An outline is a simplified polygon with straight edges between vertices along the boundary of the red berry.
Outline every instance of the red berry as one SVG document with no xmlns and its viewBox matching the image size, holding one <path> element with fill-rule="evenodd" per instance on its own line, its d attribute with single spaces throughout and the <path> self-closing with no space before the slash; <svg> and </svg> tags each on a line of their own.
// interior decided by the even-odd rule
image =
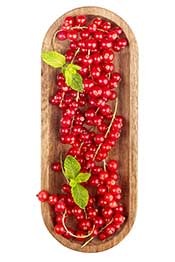
<svg viewBox="0 0 175 262">
<path fill-rule="evenodd" d="M 60 223 L 58 224 L 56 224 L 54 229 L 56 234 L 58 234 L 62 235 L 66 232 L 62 224 Z"/>
<path fill-rule="evenodd" d="M 104 195 L 107 191 L 107 187 L 103 185 L 99 185 L 97 189 L 97 193 L 100 195 Z"/>
<path fill-rule="evenodd" d="M 107 235 L 106 234 L 102 232 L 102 233 L 99 234 L 98 237 L 101 241 L 105 240 L 107 237 Z"/>
<path fill-rule="evenodd" d="M 105 62 L 112 62 L 114 58 L 114 54 L 112 50 L 104 50 L 102 53 L 102 57 Z"/>
<path fill-rule="evenodd" d="M 110 236 L 114 234 L 116 230 L 114 225 L 111 224 L 109 225 L 105 228 L 104 233 L 108 236 Z"/>
<path fill-rule="evenodd" d="M 104 218 L 111 218 L 113 214 L 113 210 L 109 207 L 104 207 L 102 210 L 102 214 Z"/>
<path fill-rule="evenodd" d="M 67 50 L 65 54 L 66 60 L 66 62 L 71 62 L 74 56 L 74 52 L 71 50 Z"/>
<path fill-rule="evenodd" d="M 97 216 L 98 210 L 95 209 L 90 207 L 89 209 L 88 207 L 88 211 L 87 214 L 89 219 L 93 219 Z"/>
<path fill-rule="evenodd" d="M 109 63 L 109 62 L 103 65 L 104 72 L 105 71 L 107 73 L 112 73 L 114 69 L 114 64 L 113 63 Z"/>
<path fill-rule="evenodd" d="M 100 44 L 100 45 L 103 51 L 103 49 L 108 49 L 112 48 L 112 44 L 111 40 L 107 39 L 103 39 Z"/>
<path fill-rule="evenodd" d="M 111 160 L 107 162 L 107 167 L 109 171 L 116 172 L 116 171 L 118 167 L 118 162 L 115 160 Z"/>
<path fill-rule="evenodd" d="M 100 97 L 102 94 L 102 89 L 98 86 L 94 86 L 92 90 L 89 91 L 89 95 L 94 98 Z"/>
<path fill-rule="evenodd" d="M 117 34 L 120 35 L 123 33 L 122 29 L 118 26 L 116 27 L 112 30 L 116 31 Z"/>
<path fill-rule="evenodd" d="M 91 228 L 91 223 L 89 219 L 84 219 L 78 222 L 80 223 L 78 225 L 81 230 L 86 231 L 90 230 Z"/>
<path fill-rule="evenodd" d="M 71 118 L 66 116 L 67 117 L 63 117 L 60 122 L 61 122 L 61 127 L 70 127 L 71 126 L 71 122 L 72 122 Z"/>
<path fill-rule="evenodd" d="M 103 41 L 102 40 L 104 37 L 104 33 L 100 31 L 96 31 L 94 34 L 94 38 L 99 41 Z"/>
<path fill-rule="evenodd" d="M 97 28 L 97 25 L 94 23 L 90 24 L 88 26 L 88 30 L 91 34 L 92 33 L 96 32 Z"/>
<path fill-rule="evenodd" d="M 89 108 L 89 110 L 88 108 L 85 112 L 85 115 L 86 119 L 93 119 L 96 114 L 94 109 Z"/>
<path fill-rule="evenodd" d="M 66 208 L 66 206 L 64 202 L 62 201 L 60 201 L 56 203 L 55 208 L 55 212 L 64 212 Z"/>
<path fill-rule="evenodd" d="M 69 185 L 67 184 L 63 184 L 61 188 L 62 192 L 66 193 L 70 193 L 70 189 L 71 189 Z"/>
<path fill-rule="evenodd" d="M 113 200 L 109 203 L 109 207 L 113 209 L 117 207 L 118 205 L 117 201 Z"/>
<path fill-rule="evenodd" d="M 99 185 L 100 181 L 99 183 L 99 178 L 97 176 L 93 175 L 92 175 L 89 180 L 89 182 L 88 180 L 89 185 L 94 186 L 95 186 L 95 187 Z"/>
<path fill-rule="evenodd" d="M 52 163 L 51 167 L 53 171 L 59 172 L 61 170 L 61 166 L 60 162 L 56 162 Z"/>
<path fill-rule="evenodd" d="M 115 185 L 116 183 L 116 181 L 112 178 L 110 178 L 108 177 L 105 182 L 106 182 L 106 185 L 110 187 Z"/>
<path fill-rule="evenodd" d="M 105 74 L 101 74 L 98 78 L 99 79 L 97 79 L 99 84 L 105 86 L 107 85 L 109 80 L 108 79 Z"/>
<path fill-rule="evenodd" d="M 114 224 L 119 224 L 119 225 L 123 224 L 124 220 L 125 222 L 125 217 L 123 215 L 119 214 L 115 214 L 114 219 Z"/>
<path fill-rule="evenodd" d="M 108 36 L 107 36 L 109 40 L 113 41 L 117 39 L 118 35 L 116 30 L 111 30 L 113 31 L 109 31 Z"/>
<path fill-rule="evenodd" d="M 113 79 L 117 81 L 117 82 L 121 81 L 121 77 L 120 73 L 116 72 L 115 72 L 111 74 L 111 79 Z"/>
<path fill-rule="evenodd" d="M 92 172 L 94 175 L 98 175 L 102 170 L 103 169 L 99 166 L 95 166 L 92 168 Z"/>
<path fill-rule="evenodd" d="M 93 22 L 92 20 L 93 24 L 96 24 L 98 28 L 99 27 L 100 27 L 102 23 L 103 22 L 101 18 L 97 17 L 94 19 L 93 18 Z"/>
<path fill-rule="evenodd" d="M 83 214 L 83 211 L 80 207 L 77 206 L 73 207 L 72 212 L 72 213 L 75 217 L 79 215 Z"/>
<path fill-rule="evenodd" d="M 124 209 L 122 205 L 117 205 L 117 207 L 115 209 L 116 213 L 123 213 Z"/>
<path fill-rule="evenodd" d="M 91 74 L 93 78 L 98 79 L 100 77 L 101 73 L 101 67 L 97 66 L 95 67 L 93 67 L 91 71 Z"/>
<path fill-rule="evenodd" d="M 67 37 L 68 39 L 74 41 L 78 39 L 78 34 L 77 30 L 70 30 L 69 32 L 68 30 Z"/>
<path fill-rule="evenodd" d="M 120 186 L 115 184 L 115 185 L 110 186 L 110 192 L 114 195 L 120 194 L 122 191 Z"/>
<path fill-rule="evenodd" d="M 93 121 L 94 125 L 98 126 L 101 125 L 101 124 L 103 120 L 103 116 L 97 115 L 95 117 L 94 115 Z"/>
<path fill-rule="evenodd" d="M 88 39 L 86 42 L 86 48 L 92 50 L 93 50 L 97 48 L 97 41 L 94 39 Z"/>
<path fill-rule="evenodd" d="M 86 16 L 82 15 L 78 15 L 80 16 L 76 16 L 75 20 L 76 18 L 76 25 L 82 26 L 86 24 L 86 19 L 87 21 Z"/>
<path fill-rule="evenodd" d="M 60 224 L 61 223 L 62 225 L 63 215 L 61 214 L 57 214 L 56 219 L 55 220 L 57 224 Z M 65 220 L 63 221 L 66 221 L 66 217 Z"/>
<path fill-rule="evenodd" d="M 45 190 L 40 191 L 37 195 L 37 196 L 39 200 L 39 201 L 44 202 L 48 201 L 49 195 L 49 193 Z"/>
<path fill-rule="evenodd" d="M 109 176 L 108 172 L 101 170 L 103 171 L 100 171 L 98 176 L 101 181 L 106 181 L 106 178 L 107 180 Z"/>
<path fill-rule="evenodd" d="M 59 31 L 56 35 L 57 39 L 61 41 L 63 41 L 67 39 L 67 32 L 62 30 L 63 31 Z"/>
<path fill-rule="evenodd" d="M 128 42 L 126 38 L 119 38 L 119 40 L 118 38 L 116 42 L 119 47 L 122 48 L 126 47 L 128 44 Z"/>
<path fill-rule="evenodd" d="M 103 134 L 97 134 L 94 139 L 94 140 L 96 144 L 100 144 L 104 142 L 105 139 Z"/>
<path fill-rule="evenodd" d="M 113 194 L 107 192 L 107 193 L 104 194 L 104 201 L 107 201 L 109 204 L 109 202 L 113 201 L 114 197 Z"/>
<path fill-rule="evenodd" d="M 91 90 L 94 85 L 94 81 L 90 79 L 84 79 L 83 82 L 84 86 L 84 90 L 88 92 L 90 90 Z"/>
<path fill-rule="evenodd" d="M 111 23 L 106 21 L 105 21 L 101 24 L 100 28 L 106 31 L 109 31 L 111 28 Z"/>
<path fill-rule="evenodd" d="M 55 205 L 58 201 L 58 196 L 55 194 L 51 194 L 53 195 L 50 195 L 48 199 L 48 203 L 51 205 Z"/>
<path fill-rule="evenodd" d="M 105 106 L 101 106 L 100 109 L 101 114 L 107 116 L 105 115 L 109 115 L 112 111 L 110 106 L 108 105 L 103 105 Z"/>
<path fill-rule="evenodd" d="M 98 64 L 100 64 L 102 60 L 102 58 L 101 54 L 97 53 L 96 53 L 92 55 L 93 61 L 93 63 Z M 101 70 L 100 69 L 100 71 L 101 71 Z"/>
<path fill-rule="evenodd" d="M 84 30 L 80 31 L 80 37 L 83 39 L 88 39 L 90 35 L 90 33 L 88 29 L 82 29 Z"/>
<path fill-rule="evenodd" d="M 70 44 L 70 49 L 74 51 L 77 49 L 77 41 L 71 41 Z"/>
<path fill-rule="evenodd" d="M 71 16 L 69 16 L 65 18 L 64 21 L 64 25 L 66 25 L 73 26 L 74 24 L 74 18 Z"/>
<path fill-rule="evenodd" d="M 97 216 L 94 220 L 94 225 L 98 228 L 102 227 L 103 226 L 105 222 L 103 218 L 99 216 Z"/>
</svg>

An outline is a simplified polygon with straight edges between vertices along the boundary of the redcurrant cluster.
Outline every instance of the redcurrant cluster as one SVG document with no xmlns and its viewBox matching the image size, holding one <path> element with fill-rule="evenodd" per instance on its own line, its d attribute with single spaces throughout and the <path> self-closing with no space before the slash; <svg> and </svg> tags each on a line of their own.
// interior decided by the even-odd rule
<svg viewBox="0 0 175 262">
<path fill-rule="evenodd" d="M 47 201 L 54 209 L 56 215 L 55 220 L 55 232 L 62 235 L 67 238 L 75 237 L 78 240 L 84 240 L 87 236 L 93 238 L 97 236 L 101 241 L 112 235 L 120 228 L 125 219 L 121 202 L 121 188 L 119 184 L 118 164 L 116 160 L 110 160 L 105 162 L 109 152 L 119 138 L 123 124 L 123 117 L 117 114 L 118 97 L 116 89 L 117 89 L 121 80 L 121 76 L 119 72 L 115 72 L 114 64 L 115 52 L 118 52 L 127 46 L 128 42 L 121 28 L 109 22 L 98 17 L 89 22 L 86 16 L 81 15 L 74 17 L 66 17 L 62 26 L 56 35 L 57 40 L 62 41 L 69 40 L 70 45 L 65 54 L 67 63 L 75 63 L 81 67 L 79 73 L 83 79 L 83 92 L 79 93 L 69 87 L 62 73 L 57 73 L 57 92 L 50 99 L 50 103 L 59 107 L 62 112 L 62 116 L 60 124 L 60 140 L 62 144 L 67 144 L 71 145 L 67 154 L 75 157 L 81 165 L 82 171 L 91 173 L 91 177 L 88 182 L 84 183 L 91 193 L 88 204 L 85 211 L 75 204 L 70 192 L 70 186 L 67 184 L 62 185 L 62 194 L 58 195 L 50 195 L 44 190 L 38 194 L 38 198 L 43 202 Z M 75 228 L 67 228 L 65 223 L 68 218 L 73 216 L 77 222 Z M 52 170 L 58 172 L 61 170 L 60 162 L 52 163 Z M 103 167 L 96 164 L 102 160 L 106 163 Z M 113 110 L 109 102 L 115 100 L 115 105 Z"/>
<path fill-rule="evenodd" d="M 97 236 L 101 241 L 112 235 L 119 229 L 125 220 L 123 213 L 123 207 L 121 203 L 121 196 L 122 190 L 118 183 L 119 176 L 117 171 L 118 167 L 118 163 L 114 160 L 108 160 L 106 168 L 106 172 L 102 167 L 98 166 L 94 166 L 92 169 L 92 176 L 88 182 L 87 187 L 94 187 L 94 193 L 90 197 L 85 211 L 79 207 L 75 204 L 71 195 L 70 188 L 69 184 L 63 184 L 61 188 L 62 193 L 58 195 L 54 194 L 49 195 L 47 191 L 43 190 L 39 192 L 38 197 L 41 202 L 48 202 L 50 206 L 54 207 L 55 216 L 54 220 L 55 224 L 55 233 L 62 235 L 66 238 L 74 237 L 76 240 L 83 241 L 89 236 L 93 238 Z M 66 220 L 73 217 L 76 222 L 76 227 L 74 223 L 74 228 L 65 226 Z M 60 170 L 60 163 L 52 163 L 52 170 L 59 172 Z M 63 216 L 66 211 L 66 217 Z"/>
</svg>

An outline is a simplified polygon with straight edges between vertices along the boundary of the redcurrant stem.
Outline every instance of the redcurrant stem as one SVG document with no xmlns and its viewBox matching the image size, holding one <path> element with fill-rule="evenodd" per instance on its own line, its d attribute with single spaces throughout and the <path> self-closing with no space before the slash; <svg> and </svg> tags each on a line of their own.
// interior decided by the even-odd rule
<svg viewBox="0 0 175 262">
<path fill-rule="evenodd" d="M 113 222 L 113 218 L 102 228 L 101 229 L 99 232 L 100 233 L 109 225 Z"/>
<path fill-rule="evenodd" d="M 70 30 L 77 29 L 82 29 L 80 30 L 87 29 L 89 28 L 86 26 L 81 26 L 83 27 L 77 26 L 70 28 Z M 98 28 L 97 27 L 97 31 L 101 31 L 107 33 L 108 33 L 108 31 Z"/>
<path fill-rule="evenodd" d="M 53 50 L 55 51 L 54 44 L 57 33 L 61 31 L 62 30 L 56 30 L 51 41 L 51 45 Z"/>
<path fill-rule="evenodd" d="M 87 220 L 87 213 L 85 207 L 84 210 L 85 217 Z"/>
<path fill-rule="evenodd" d="M 107 130 L 105 134 L 105 139 L 107 137 L 108 133 L 109 133 L 113 122 L 115 118 L 117 113 L 118 103 L 118 96 L 116 99 L 115 106 L 112 118 Z M 94 155 L 93 160 L 94 161 L 102 145 L 103 144 L 99 144 Z"/>
<path fill-rule="evenodd" d="M 92 241 L 96 236 L 92 237 L 85 242 L 81 247 L 82 249 L 84 247 Z M 102 232 L 105 228 L 113 222 L 113 218 L 112 218 L 109 223 L 106 224 L 98 233 L 98 234 Z"/>
<path fill-rule="evenodd" d="M 80 48 L 78 48 L 75 53 L 73 59 L 72 57 L 71 63 L 73 63 L 76 57 L 80 50 Z"/>
<path fill-rule="evenodd" d="M 62 103 L 64 99 L 65 92 L 63 92 L 62 95 L 62 97 L 59 105 L 62 105 Z"/>
<path fill-rule="evenodd" d="M 82 147 L 84 143 L 84 142 L 81 142 L 79 150 L 80 148 L 80 151 Z"/>
<path fill-rule="evenodd" d="M 99 110 L 99 106 L 95 112 L 96 114 Z"/>
<path fill-rule="evenodd" d="M 114 111 L 111 121 L 106 132 L 105 137 L 105 139 L 110 131 L 112 125 L 117 113 L 118 105 L 118 96 L 116 99 Z"/>
<path fill-rule="evenodd" d="M 103 162 L 104 168 L 105 173 L 106 171 L 106 160 L 104 158 Z"/>
<path fill-rule="evenodd" d="M 81 247 L 82 248 L 89 244 L 95 237 L 92 237 L 84 243 Z"/>
<path fill-rule="evenodd" d="M 83 238 L 81 239 L 89 237 L 93 232 L 95 227 L 95 224 L 92 229 L 87 235 L 79 236 L 76 235 L 69 231 L 65 223 L 66 211 L 65 211 L 62 218 L 62 222 L 63 226 L 67 233 L 76 238 Z"/>
<path fill-rule="evenodd" d="M 63 161 L 62 155 L 62 151 L 60 154 L 60 160 L 62 173 L 64 174 Z M 65 174 L 64 177 L 66 180 L 69 185 L 69 182 L 65 176 Z"/>
<path fill-rule="evenodd" d="M 76 98 L 76 102 L 78 102 L 79 98 L 79 92 L 77 92 Z"/>
</svg>

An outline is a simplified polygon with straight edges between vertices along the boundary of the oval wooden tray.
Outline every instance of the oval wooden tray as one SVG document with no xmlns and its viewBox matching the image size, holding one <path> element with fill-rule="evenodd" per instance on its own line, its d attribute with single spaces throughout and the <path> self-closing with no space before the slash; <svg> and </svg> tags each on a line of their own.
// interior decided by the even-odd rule
<svg viewBox="0 0 175 262">
<path fill-rule="evenodd" d="M 42 215 L 46 226 L 51 234 L 60 242 L 67 247 L 78 251 L 87 252 L 99 252 L 110 248 L 117 244 L 127 235 L 131 228 L 135 219 L 137 198 L 137 98 L 138 52 L 135 37 L 127 23 L 116 14 L 108 10 L 97 7 L 81 7 L 73 10 L 65 14 L 55 21 L 55 22 L 49 29 L 43 41 L 42 51 L 49 51 L 53 50 L 52 41 L 53 36 L 62 23 L 66 16 L 87 15 L 91 19 L 95 16 L 110 20 L 122 28 L 129 42 L 129 46 L 117 54 L 117 61 L 115 61 L 115 67 L 122 75 L 123 80 L 120 85 L 119 100 L 119 114 L 123 115 L 126 121 L 122 135 L 115 148 L 111 151 L 110 155 L 118 160 L 120 165 L 119 172 L 122 178 L 121 183 L 123 191 L 124 205 L 127 218 L 125 223 L 121 230 L 114 236 L 108 239 L 104 242 L 95 239 L 82 249 L 81 247 L 81 243 L 72 240 L 68 240 L 61 236 L 54 233 L 54 226 L 52 220 L 52 211 L 47 203 L 42 203 Z M 51 170 L 49 168 L 51 162 L 58 160 L 59 153 L 60 151 L 65 152 L 66 147 L 61 145 L 58 140 L 58 134 L 60 117 L 59 109 L 49 104 L 49 98 L 56 90 L 56 85 L 55 81 L 56 77 L 56 70 L 43 63 L 42 64 L 42 144 L 42 157 L 41 161 L 42 167 L 41 188 L 47 190 L 51 193 L 57 193 L 59 185 L 63 183 L 63 176 L 53 175 Z M 68 43 L 56 41 L 56 50 L 64 54 L 67 47 Z"/>
</svg>

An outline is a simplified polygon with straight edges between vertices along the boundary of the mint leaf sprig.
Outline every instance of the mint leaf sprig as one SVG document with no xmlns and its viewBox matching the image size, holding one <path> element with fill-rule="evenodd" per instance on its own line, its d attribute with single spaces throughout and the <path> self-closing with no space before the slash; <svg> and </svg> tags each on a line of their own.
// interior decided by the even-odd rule
<svg viewBox="0 0 175 262">
<path fill-rule="evenodd" d="M 72 63 L 68 64 L 67 65 L 65 56 L 55 51 L 49 51 L 45 52 L 42 52 L 41 57 L 44 62 L 54 68 L 60 68 L 65 78 L 66 82 L 66 84 L 74 90 L 80 92 L 84 91 L 83 90 L 83 80 L 81 76 L 77 71 L 81 69 L 81 67 Z"/>
<path fill-rule="evenodd" d="M 89 194 L 87 189 L 83 186 L 80 184 L 88 181 L 91 175 L 90 173 L 84 173 L 80 172 L 81 168 L 81 166 L 80 164 L 73 156 L 69 155 L 65 158 L 64 163 L 64 168 L 63 173 L 66 178 L 69 182 L 69 184 L 71 188 L 71 193 L 74 201 L 79 207 L 83 209 L 87 206 L 89 198 Z"/>
</svg>

